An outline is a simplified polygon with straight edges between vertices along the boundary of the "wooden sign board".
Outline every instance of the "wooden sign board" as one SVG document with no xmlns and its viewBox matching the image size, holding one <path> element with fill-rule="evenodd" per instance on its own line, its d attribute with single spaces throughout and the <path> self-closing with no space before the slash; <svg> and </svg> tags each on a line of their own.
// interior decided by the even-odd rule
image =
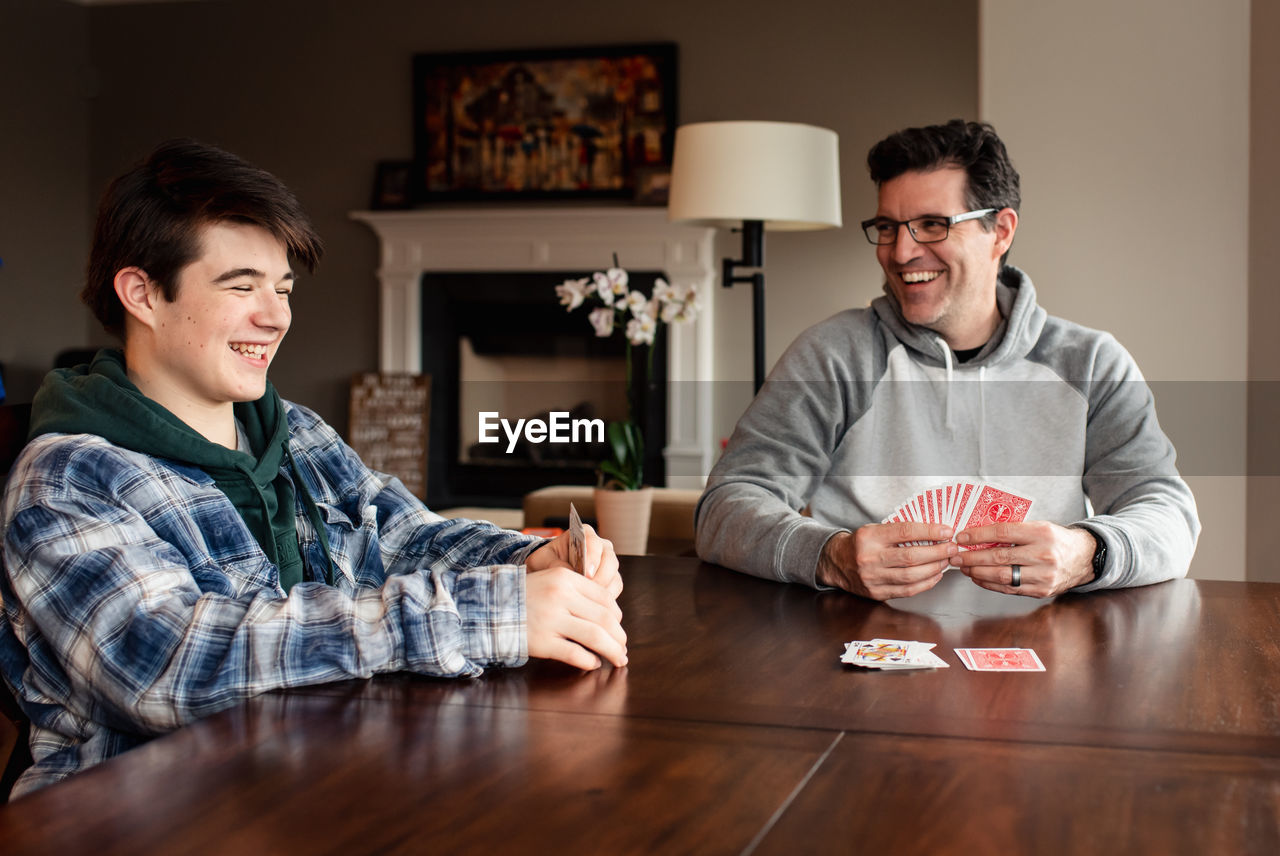
<svg viewBox="0 0 1280 856">
<path fill-rule="evenodd" d="M 349 422 L 350 444 L 367 466 L 376 471 L 398 477 L 409 491 L 425 501 L 427 485 L 427 462 L 431 380 L 429 375 L 402 373 L 363 373 L 354 376 L 351 384 Z"/>
</svg>

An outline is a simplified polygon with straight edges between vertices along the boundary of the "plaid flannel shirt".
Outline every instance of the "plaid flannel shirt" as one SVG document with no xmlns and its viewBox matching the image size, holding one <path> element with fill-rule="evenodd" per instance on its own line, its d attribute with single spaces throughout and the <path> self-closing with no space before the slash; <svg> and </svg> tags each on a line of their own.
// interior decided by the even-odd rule
<svg viewBox="0 0 1280 856">
<path fill-rule="evenodd" d="M 322 518 L 337 579 L 326 585 L 323 546 L 301 506 L 295 517 L 308 576 L 285 597 L 278 575 L 230 502 L 202 470 L 117 447 L 94 435 L 43 435 L 28 445 L 11 474 L 3 502 L 0 644 L 0 670 L 31 717 L 33 765 L 15 787 L 14 795 L 51 783 L 160 734 L 265 691 L 404 670 L 439 676 L 474 676 L 490 665 L 519 665 L 527 659 L 523 562 L 543 541 L 478 522 L 443 519 L 426 508 L 396 480 L 369 470 L 333 430 L 308 409 L 286 402 L 293 458 Z"/>
</svg>

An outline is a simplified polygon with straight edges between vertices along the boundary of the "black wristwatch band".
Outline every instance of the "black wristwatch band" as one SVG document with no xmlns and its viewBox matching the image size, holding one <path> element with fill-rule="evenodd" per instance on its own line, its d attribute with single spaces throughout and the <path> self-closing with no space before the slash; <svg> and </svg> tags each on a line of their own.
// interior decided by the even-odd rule
<svg viewBox="0 0 1280 856">
<path fill-rule="evenodd" d="M 1095 539 L 1096 545 L 1092 560 L 1092 566 L 1095 577 L 1092 582 L 1096 582 L 1101 579 L 1106 566 L 1107 548 L 1106 542 L 1103 539 L 1095 530 L 1088 529 Z"/>
<path fill-rule="evenodd" d="M 1107 548 L 1106 542 L 1100 534 L 1090 526 L 1078 524 L 1074 524 L 1071 528 L 1077 528 L 1089 532 L 1095 540 L 1095 549 L 1091 561 L 1094 577 L 1088 584 L 1094 583 L 1101 579 L 1106 568 Z"/>
</svg>

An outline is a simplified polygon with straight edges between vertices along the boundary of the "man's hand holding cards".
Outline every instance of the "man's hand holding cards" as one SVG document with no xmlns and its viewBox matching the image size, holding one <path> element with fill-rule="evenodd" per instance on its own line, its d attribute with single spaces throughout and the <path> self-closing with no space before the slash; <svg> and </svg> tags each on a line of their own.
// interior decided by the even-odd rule
<svg viewBox="0 0 1280 856">
<path fill-rule="evenodd" d="M 1034 500 L 993 484 L 963 482 L 932 487 L 909 499 L 885 519 L 886 524 L 941 521 L 953 530 L 958 552 L 952 562 L 978 585 L 993 591 L 1036 597 L 1050 597 L 1088 581 L 1093 574 L 1091 562 L 1096 544 L 1094 536 L 1084 529 L 1068 528 L 1046 521 L 1028 521 Z"/>
<path fill-rule="evenodd" d="M 1017 523 L 1026 519 L 1033 501 L 992 484 L 960 482 L 935 486 L 909 499 L 879 525 L 863 526 L 854 533 L 840 533 L 832 537 L 823 548 L 814 578 L 819 584 L 837 587 L 877 600 L 910 597 L 932 588 L 941 580 L 943 572 L 953 564 L 965 566 L 958 556 L 961 550 L 979 551 L 997 546 L 995 542 L 979 542 L 964 538 L 953 544 L 952 539 L 966 530 L 979 531 L 981 527 Z"/>
<path fill-rule="evenodd" d="M 1006 523 L 1018 523 L 1027 519 L 1034 501 L 990 483 L 957 482 L 934 486 L 910 498 L 884 519 L 882 523 L 905 522 L 941 523 L 958 533 L 978 527 Z M 967 543 L 960 541 L 960 551 L 984 549 L 997 546 L 997 542 Z M 917 546 L 931 542 L 911 542 Z"/>
</svg>

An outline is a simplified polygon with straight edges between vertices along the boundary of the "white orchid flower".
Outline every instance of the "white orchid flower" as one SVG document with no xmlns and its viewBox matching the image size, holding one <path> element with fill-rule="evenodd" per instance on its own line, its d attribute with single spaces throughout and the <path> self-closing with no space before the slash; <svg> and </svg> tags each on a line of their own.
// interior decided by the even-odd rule
<svg viewBox="0 0 1280 856">
<path fill-rule="evenodd" d="M 625 300 L 628 296 L 628 287 L 629 277 L 626 270 L 619 268 L 610 268 L 606 272 L 593 274 L 597 293 L 606 305 L 613 305 L 616 301 Z"/>
<path fill-rule="evenodd" d="M 692 321 L 697 317 L 699 309 L 696 286 L 688 285 L 673 287 L 669 300 L 663 308 L 661 315 L 662 320 L 666 323 L 682 323 Z"/>
<path fill-rule="evenodd" d="M 567 307 L 566 311 L 571 311 L 581 306 L 588 292 L 588 278 L 565 280 L 562 284 L 555 287 L 556 292 L 560 299 L 560 304 Z"/>
<path fill-rule="evenodd" d="M 607 337 L 611 335 L 614 327 L 615 313 L 613 309 L 608 307 L 601 307 L 592 311 L 589 315 L 589 320 L 595 330 L 597 337 Z"/>
<path fill-rule="evenodd" d="M 629 280 L 629 276 L 626 270 L 621 268 L 611 268 L 606 271 L 606 276 L 612 287 L 615 294 L 619 296 L 626 294 Z"/>
<path fill-rule="evenodd" d="M 614 299 L 614 292 L 607 276 L 603 273 L 598 272 L 593 274 L 594 284 L 594 289 L 596 294 L 605 306 L 613 307 Z"/>
<path fill-rule="evenodd" d="M 631 345 L 635 346 L 644 345 L 652 345 L 656 331 L 656 321 L 649 315 L 639 315 L 628 322 L 626 329 L 626 336 Z"/>
<path fill-rule="evenodd" d="M 588 277 L 567 279 L 555 288 L 560 303 L 569 311 L 579 308 L 592 296 L 598 298 L 598 305 L 589 314 L 589 320 L 597 337 L 608 338 L 629 313 L 630 317 L 625 326 L 625 334 L 629 343 L 636 346 L 653 344 L 659 324 L 693 321 L 699 315 L 696 286 L 669 283 L 664 277 L 655 277 L 651 296 L 647 298 L 638 290 L 628 290 L 629 276 L 625 269 L 614 267 Z"/>
<path fill-rule="evenodd" d="M 626 298 L 626 302 L 633 316 L 638 317 L 643 314 L 652 314 L 647 312 L 648 302 L 642 293 L 637 290 L 633 290 L 628 293 Z"/>
<path fill-rule="evenodd" d="M 699 313 L 700 309 L 698 298 L 697 289 L 695 285 L 687 285 L 684 298 L 682 301 L 682 309 L 680 321 L 685 322 L 693 321 Z"/>
</svg>

